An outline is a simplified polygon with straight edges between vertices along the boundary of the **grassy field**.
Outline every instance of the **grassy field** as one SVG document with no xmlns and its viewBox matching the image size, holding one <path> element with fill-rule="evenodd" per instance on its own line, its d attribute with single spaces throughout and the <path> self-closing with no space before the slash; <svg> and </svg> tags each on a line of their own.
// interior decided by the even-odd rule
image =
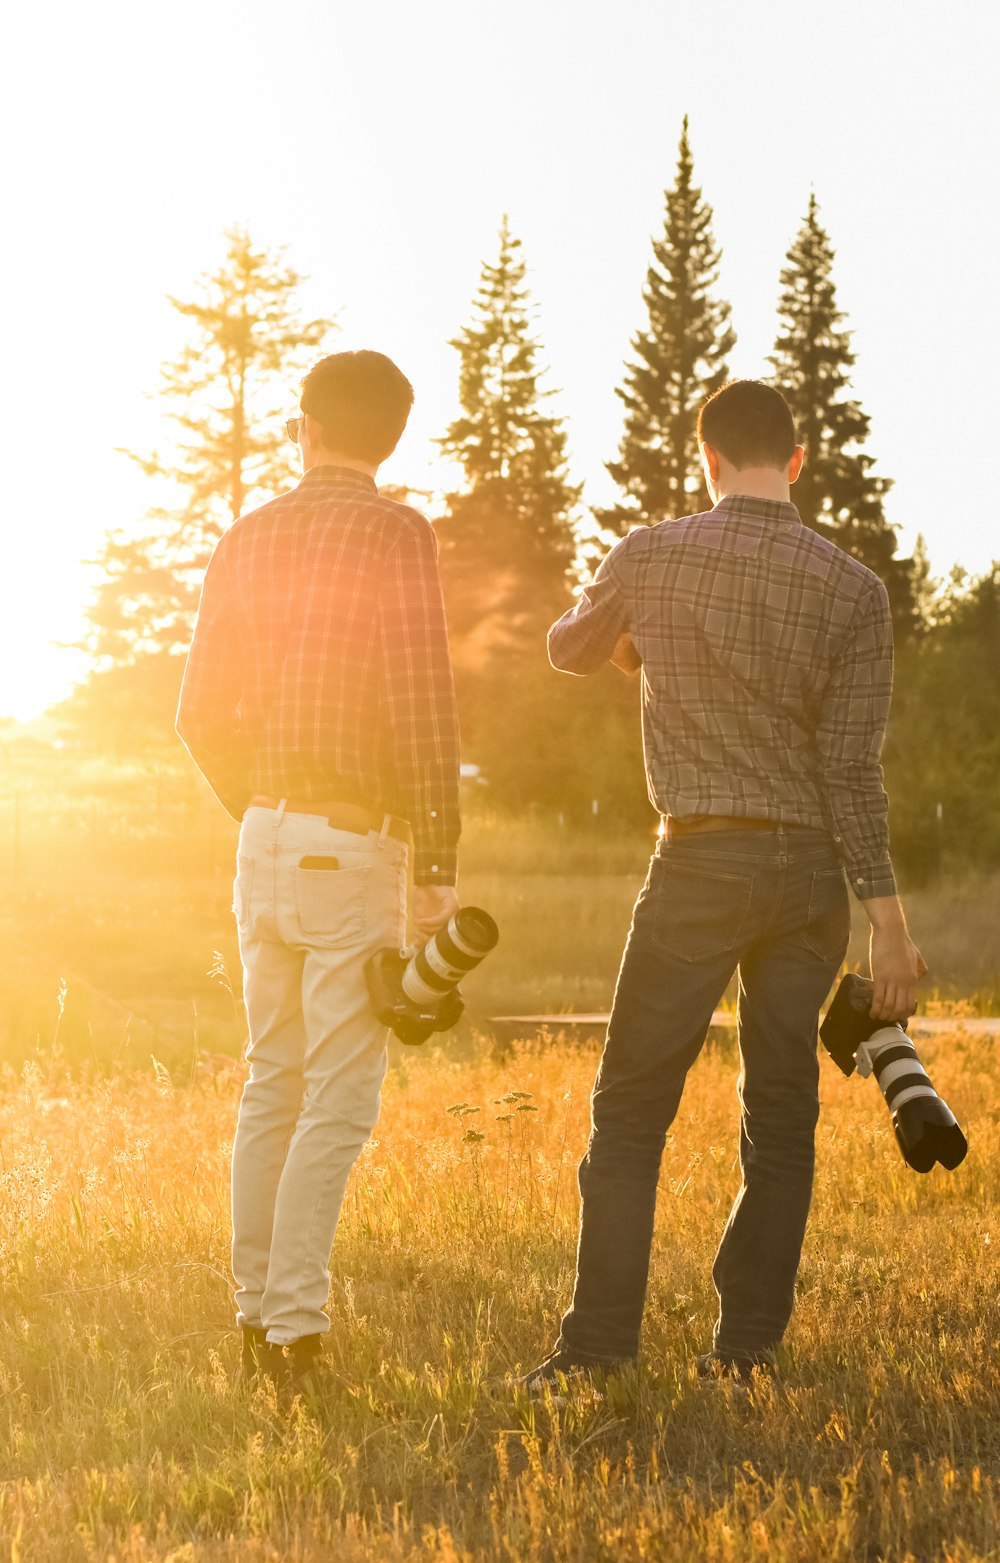
<svg viewBox="0 0 1000 1563">
<path fill-rule="evenodd" d="M 121 766 L 70 756 L 20 761 L 0 753 L 0 932 L 6 957 L 0 976 L 0 1057 L 22 1060 L 57 1035 L 68 1056 L 106 1063 L 147 1062 L 151 1053 L 174 1067 L 201 1051 L 239 1053 L 244 1037 L 241 1013 L 231 997 L 239 972 L 231 904 L 236 828 L 187 767 Z M 502 927 L 502 945 L 466 988 L 473 1026 L 491 1015 L 604 1010 L 609 1006 L 625 931 L 653 842 L 653 816 L 647 830 L 568 829 L 554 820 L 494 818 L 480 809 L 471 811 L 462 846 L 462 899 L 489 907 Z M 932 970 L 923 990 L 925 1009 L 1000 1014 L 1000 946 L 981 932 L 1000 924 L 1000 874 L 991 879 L 947 884 L 907 895 L 910 921 Z M 860 965 L 865 954 L 863 916 L 858 915 L 849 964 Z"/>
<path fill-rule="evenodd" d="M 708 1264 L 735 1187 L 733 1058 L 713 1048 L 696 1066 L 665 1161 L 642 1370 L 600 1398 L 581 1393 L 564 1408 L 532 1407 L 505 1388 L 506 1371 L 530 1365 L 549 1344 L 570 1283 L 576 1208 L 573 1169 L 585 1140 L 593 1048 L 527 1045 L 461 1062 L 436 1051 L 394 1056 L 381 1123 L 353 1178 L 333 1262 L 330 1353 L 337 1381 L 328 1409 L 282 1422 L 266 1394 L 244 1405 L 231 1388 L 237 1348 L 229 1323 L 226 1169 L 240 1086 L 230 1071 L 175 1082 L 166 1071 L 95 1073 L 41 1058 L 0 1083 L 0 1235 L 4 1304 L 0 1332 L 0 1556 L 24 1563 L 85 1559 L 260 1560 L 630 1560 L 982 1560 L 1000 1557 L 1000 1370 L 996 1336 L 1000 1063 L 994 1046 L 960 1031 L 929 1049 L 938 1082 L 968 1123 L 973 1150 L 957 1174 L 918 1178 L 900 1162 L 876 1088 L 824 1068 L 817 1190 L 783 1384 L 748 1396 L 692 1382 L 686 1361 L 708 1342 L 714 1312 Z"/>
<path fill-rule="evenodd" d="M 817 1562 L 976 1563 L 1000 1559 L 1000 1370 L 997 1279 L 1000 1053 L 968 1020 L 922 1049 L 936 1081 L 969 1129 L 971 1155 L 958 1172 L 920 1178 L 901 1164 L 877 1088 L 824 1066 L 816 1197 L 781 1383 L 749 1394 L 693 1382 L 687 1361 L 709 1341 L 714 1312 L 710 1260 L 736 1186 L 734 1059 L 728 1044 L 711 1045 L 694 1070 L 664 1162 L 642 1368 L 599 1395 L 576 1393 L 565 1407 L 527 1405 L 504 1381 L 548 1348 L 571 1282 L 576 1216 L 575 1167 L 585 1143 L 596 1045 L 534 1038 L 504 1045 L 471 1035 L 418 1051 L 394 1046 L 381 1123 L 353 1175 L 332 1265 L 330 1357 L 336 1378 L 330 1405 L 283 1420 L 265 1392 L 248 1403 L 233 1394 L 236 1349 L 229 1298 L 227 1165 L 239 1094 L 243 1022 L 225 978 L 237 969 L 229 914 L 232 832 L 183 776 L 60 765 L 6 787 L 2 1070 L 0 1074 L 0 1558 L 16 1563 L 243 1563 L 417 1563 Z M 462 889 L 497 912 L 505 942 L 469 991 L 479 1014 L 605 1004 L 648 842 L 482 820 L 470 830 Z M 994 978 L 982 937 L 990 886 L 914 901 L 913 921 L 933 966 L 937 949 L 957 952 L 938 985 L 948 1002 L 966 992 L 988 1006 Z"/>
</svg>

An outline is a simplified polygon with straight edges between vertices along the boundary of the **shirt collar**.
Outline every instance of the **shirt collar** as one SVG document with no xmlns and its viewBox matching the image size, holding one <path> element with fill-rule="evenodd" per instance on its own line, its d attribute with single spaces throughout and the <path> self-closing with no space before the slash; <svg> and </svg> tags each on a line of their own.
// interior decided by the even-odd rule
<svg viewBox="0 0 1000 1563">
<path fill-rule="evenodd" d="M 369 475 L 351 468 L 332 465 L 320 465 L 309 469 L 300 480 L 299 488 L 323 485 L 351 486 L 377 494 L 377 487 L 373 478 Z"/>
<path fill-rule="evenodd" d="M 802 525 L 796 506 L 789 502 L 770 501 L 756 496 L 739 494 L 731 494 L 723 497 L 714 508 L 714 513 L 724 516 L 747 517 L 786 526 Z"/>
</svg>

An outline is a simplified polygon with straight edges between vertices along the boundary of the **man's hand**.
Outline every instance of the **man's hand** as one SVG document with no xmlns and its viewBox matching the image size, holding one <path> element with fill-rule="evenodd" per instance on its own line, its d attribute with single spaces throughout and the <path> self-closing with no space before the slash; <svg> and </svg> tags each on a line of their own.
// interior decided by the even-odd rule
<svg viewBox="0 0 1000 1563">
<path fill-rule="evenodd" d="M 413 910 L 417 946 L 422 947 L 434 933 L 445 926 L 461 906 L 455 886 L 427 885 L 414 887 Z"/>
<path fill-rule="evenodd" d="M 875 990 L 869 1012 L 873 1018 L 889 1022 L 906 1019 L 915 1011 L 917 982 L 929 969 L 900 919 L 898 925 L 872 926 L 870 949 L 870 968 Z"/>
<path fill-rule="evenodd" d="M 628 675 L 634 675 L 641 671 L 642 661 L 629 633 L 625 633 L 619 637 L 611 657 L 612 664 Z"/>
<path fill-rule="evenodd" d="M 888 1021 L 904 1021 L 913 1013 L 916 1006 L 916 984 L 928 969 L 920 953 L 909 936 L 901 903 L 896 895 L 867 898 L 863 903 L 871 924 L 870 963 L 874 992 L 869 1012 L 873 1019 Z"/>
</svg>

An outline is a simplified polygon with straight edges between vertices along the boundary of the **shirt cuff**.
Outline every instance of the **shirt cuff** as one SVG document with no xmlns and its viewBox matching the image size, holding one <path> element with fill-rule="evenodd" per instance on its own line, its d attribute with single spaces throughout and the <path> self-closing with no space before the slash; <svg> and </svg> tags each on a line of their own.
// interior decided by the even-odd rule
<svg viewBox="0 0 1000 1563">
<path fill-rule="evenodd" d="M 414 857 L 414 882 L 416 886 L 444 885 L 451 886 L 455 885 L 457 878 L 457 848 L 416 847 Z"/>
<path fill-rule="evenodd" d="M 877 864 L 849 864 L 846 869 L 849 885 L 859 900 L 866 900 L 897 895 L 897 887 L 892 862 L 887 859 Z"/>
</svg>

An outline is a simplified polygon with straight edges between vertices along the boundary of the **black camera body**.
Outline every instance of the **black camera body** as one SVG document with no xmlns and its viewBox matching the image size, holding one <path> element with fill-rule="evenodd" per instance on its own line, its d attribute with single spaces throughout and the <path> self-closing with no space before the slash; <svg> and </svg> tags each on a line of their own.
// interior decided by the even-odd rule
<svg viewBox="0 0 1000 1563">
<path fill-rule="evenodd" d="M 370 998 L 377 1016 L 405 1045 L 420 1045 L 434 1033 L 454 1027 L 464 1011 L 464 1002 L 458 987 L 460 978 L 475 968 L 497 943 L 500 935 L 493 918 L 480 908 L 466 907 L 455 913 L 446 927 L 436 932 L 423 948 L 412 952 L 384 949 L 376 952 L 364 966 Z"/>
<path fill-rule="evenodd" d="M 938 1162 L 953 1171 L 967 1155 L 968 1143 L 951 1110 L 935 1090 L 902 1023 L 874 1020 L 869 1012 L 875 986 L 871 980 L 850 972 L 842 979 L 820 1030 L 820 1037 L 834 1062 L 848 1078 L 856 1069 L 864 1076 L 874 1073 L 891 1115 L 894 1132 L 905 1162 L 915 1170 L 926 1174 Z"/>
<path fill-rule="evenodd" d="M 420 1008 L 408 999 L 403 988 L 403 977 L 411 957 L 405 952 L 388 948 L 377 951 L 366 964 L 365 973 L 370 997 L 379 1022 L 389 1027 L 401 1042 L 408 1045 L 421 1045 L 434 1033 L 454 1027 L 464 1011 L 464 1001 L 457 986 L 445 996 L 438 1007 Z"/>
</svg>

